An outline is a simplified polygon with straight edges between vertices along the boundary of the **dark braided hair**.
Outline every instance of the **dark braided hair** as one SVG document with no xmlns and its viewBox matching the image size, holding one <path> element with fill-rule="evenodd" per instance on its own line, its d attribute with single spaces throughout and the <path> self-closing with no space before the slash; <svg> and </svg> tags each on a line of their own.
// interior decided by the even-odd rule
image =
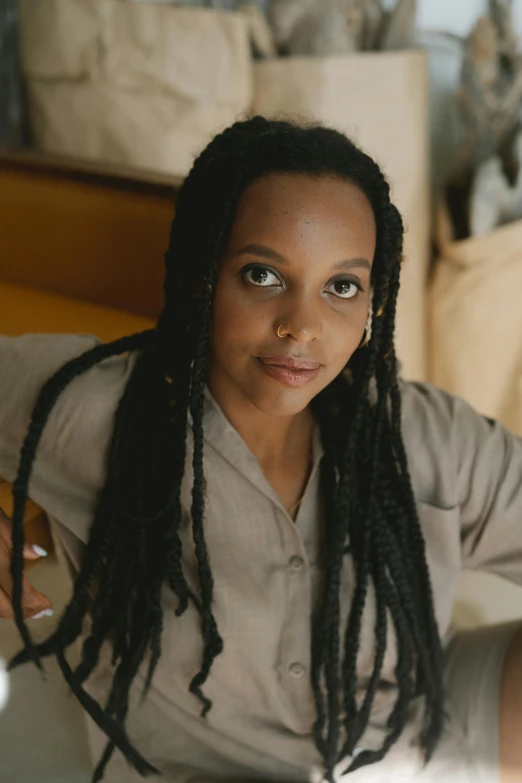
<svg viewBox="0 0 522 783">
<path fill-rule="evenodd" d="M 397 700 L 388 720 L 388 732 L 380 751 L 364 750 L 354 757 L 348 771 L 381 760 L 405 727 L 412 698 L 425 696 L 424 724 L 421 737 L 428 761 L 443 729 L 443 653 L 436 622 L 424 541 L 416 510 L 401 433 L 401 405 L 393 338 L 402 252 L 403 221 L 390 200 L 388 186 L 377 164 L 339 132 L 315 125 L 306 126 L 256 117 L 235 124 L 214 139 L 196 160 L 179 193 L 166 259 L 165 304 L 156 328 L 96 347 L 64 365 L 42 388 L 23 446 L 14 491 L 12 575 L 15 618 L 25 646 L 10 662 L 10 668 L 30 660 L 41 667 L 40 657 L 54 654 L 73 693 L 110 740 L 92 778 L 99 781 L 115 748 L 119 749 L 142 776 L 158 773 L 131 744 L 125 729 L 131 683 L 148 652 L 150 656 L 143 696 L 147 694 L 160 653 L 163 617 L 159 594 L 165 581 L 178 598 L 177 617 L 186 610 L 190 599 L 200 615 L 204 647 L 202 666 L 188 687 L 203 705 L 202 718 L 212 706 L 202 690 L 214 660 L 224 647 L 213 613 L 213 578 L 204 536 L 205 482 L 203 467 L 203 407 L 214 284 L 240 196 L 248 185 L 263 175 L 276 172 L 338 177 L 355 182 L 367 195 L 376 217 L 377 241 L 372 273 L 373 294 L 371 340 L 354 354 L 343 371 L 311 401 L 325 447 L 321 473 L 327 523 L 322 604 L 312 638 L 312 684 L 318 714 L 312 731 L 330 783 L 337 763 L 353 752 L 367 725 L 378 687 L 388 640 L 388 620 L 393 623 L 397 637 Z M 116 412 L 105 487 L 101 491 L 81 569 L 75 581 L 73 595 L 51 637 L 39 644 L 32 643 L 21 612 L 23 520 L 32 466 L 42 431 L 52 408 L 70 381 L 107 357 L 132 351 L 139 355 Z M 182 570 L 180 487 L 185 470 L 188 411 L 192 417 L 194 443 L 191 517 L 201 596 L 190 591 Z M 362 703 L 357 703 L 357 662 L 363 613 L 370 580 L 376 595 L 375 657 L 373 670 Z M 114 677 L 107 703 L 101 707 L 81 686 L 96 666 L 105 641 L 112 642 Z M 356 579 L 341 658 L 340 580 L 344 558 L 352 558 Z M 65 659 L 65 650 L 80 634 L 86 612 L 92 612 L 91 630 L 83 645 L 81 660 L 74 672 Z M 341 727 L 347 739 L 339 749 Z"/>
</svg>

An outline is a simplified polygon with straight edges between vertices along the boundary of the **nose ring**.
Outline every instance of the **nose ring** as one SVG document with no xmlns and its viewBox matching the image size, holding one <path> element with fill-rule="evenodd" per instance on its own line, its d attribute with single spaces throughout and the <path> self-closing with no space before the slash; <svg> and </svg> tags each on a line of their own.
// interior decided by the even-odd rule
<svg viewBox="0 0 522 783">
<path fill-rule="evenodd" d="M 278 327 L 277 332 L 278 337 L 282 338 L 287 335 L 281 335 L 280 333 L 280 329 L 282 325 L 281 323 Z"/>
</svg>

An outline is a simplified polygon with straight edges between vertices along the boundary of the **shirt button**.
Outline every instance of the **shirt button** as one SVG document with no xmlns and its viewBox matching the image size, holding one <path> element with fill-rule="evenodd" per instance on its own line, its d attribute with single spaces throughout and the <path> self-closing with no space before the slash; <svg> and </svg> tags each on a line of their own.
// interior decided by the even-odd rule
<svg viewBox="0 0 522 783">
<path fill-rule="evenodd" d="M 304 562 L 302 558 L 298 556 L 294 556 L 292 557 L 291 557 L 289 562 L 290 566 L 293 571 L 297 572 L 301 570 L 304 564 Z"/>
<path fill-rule="evenodd" d="M 301 663 L 295 662 L 289 665 L 289 671 L 292 676 L 299 678 L 303 676 L 305 671 L 305 667 Z"/>
</svg>

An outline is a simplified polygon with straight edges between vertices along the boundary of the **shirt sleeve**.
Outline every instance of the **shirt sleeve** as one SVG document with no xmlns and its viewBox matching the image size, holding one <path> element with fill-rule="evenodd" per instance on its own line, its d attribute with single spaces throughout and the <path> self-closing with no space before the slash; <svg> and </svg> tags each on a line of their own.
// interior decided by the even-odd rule
<svg viewBox="0 0 522 783">
<path fill-rule="evenodd" d="M 455 444 L 458 476 L 457 493 L 461 510 L 463 567 L 490 571 L 511 581 L 522 584 L 522 439 L 511 432 L 500 423 L 479 414 L 461 399 L 455 398 Z"/>
<path fill-rule="evenodd" d="M 428 497 L 428 501 L 445 508 L 458 507 L 460 519 L 461 568 L 488 571 L 522 585 L 522 439 L 511 432 L 499 422 L 482 415 L 462 399 L 429 384 L 412 383 L 403 385 L 406 405 L 402 407 L 407 419 L 403 421 L 403 431 L 409 443 L 409 463 L 415 489 Z"/>
<path fill-rule="evenodd" d="M 106 480 L 108 454 L 116 409 L 123 393 L 135 360 L 135 353 L 110 357 L 72 380 L 59 397 L 46 423 L 37 450 L 29 486 L 29 497 L 83 542 L 87 543 L 98 496 Z M 102 343 L 95 335 L 58 335 L 28 334 L 17 337 L 0 336 L 0 477 L 12 483 L 17 475 L 21 448 L 28 429 L 32 413 L 43 385 L 63 364 Z"/>
</svg>

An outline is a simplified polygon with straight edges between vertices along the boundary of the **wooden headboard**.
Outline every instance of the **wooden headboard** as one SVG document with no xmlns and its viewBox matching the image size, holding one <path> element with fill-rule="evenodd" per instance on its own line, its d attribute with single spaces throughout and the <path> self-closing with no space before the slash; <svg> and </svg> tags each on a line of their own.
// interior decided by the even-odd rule
<svg viewBox="0 0 522 783">
<path fill-rule="evenodd" d="M 154 173 L 103 167 L 63 158 L 55 158 L 27 152 L 14 154 L 0 151 L 0 205 L 2 227 L 0 233 L 0 310 L 9 323 L 1 331 L 12 335 L 27 331 L 91 331 L 106 340 L 154 325 L 137 316 L 155 319 L 161 310 L 164 272 L 163 256 L 167 248 L 175 201 L 180 181 Z M 29 500 L 24 520 L 26 538 L 52 552 L 53 545 L 43 510 Z M 0 480 L 0 505 L 8 514 L 12 514 L 12 486 Z M 27 569 L 35 565 L 34 561 L 26 561 Z M 113 314 L 102 307 L 116 308 Z"/>
<path fill-rule="evenodd" d="M 162 304 L 165 254 L 180 180 L 156 173 L 96 165 L 65 158 L 44 156 L 36 153 L 0 153 L 0 206 L 2 217 L 0 236 L 0 280 L 124 310 L 148 317 L 157 318 Z"/>
</svg>

